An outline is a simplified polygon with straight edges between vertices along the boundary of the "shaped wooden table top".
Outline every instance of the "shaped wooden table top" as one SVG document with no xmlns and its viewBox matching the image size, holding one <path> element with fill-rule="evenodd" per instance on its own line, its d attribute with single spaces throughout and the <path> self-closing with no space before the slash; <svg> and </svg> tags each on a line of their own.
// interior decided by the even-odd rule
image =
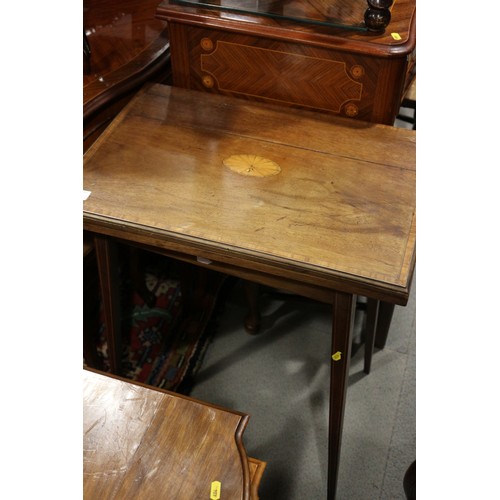
<svg viewBox="0 0 500 500">
<path fill-rule="evenodd" d="M 253 462 L 250 466 L 242 441 L 242 434 L 248 422 L 248 415 L 207 404 L 169 392 L 83 369 L 84 432 L 83 437 L 84 499 L 149 499 L 158 498 L 186 500 L 207 498 L 256 499 L 256 488 L 251 489 Z M 260 463 L 260 475 L 266 464 Z"/>
</svg>

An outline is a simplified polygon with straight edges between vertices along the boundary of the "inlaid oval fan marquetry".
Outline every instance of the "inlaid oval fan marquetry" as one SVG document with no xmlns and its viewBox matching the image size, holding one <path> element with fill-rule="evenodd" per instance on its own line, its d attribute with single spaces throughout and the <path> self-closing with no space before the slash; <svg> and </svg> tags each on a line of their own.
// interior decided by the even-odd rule
<svg viewBox="0 0 500 500">
<path fill-rule="evenodd" d="M 275 175 L 281 171 L 281 167 L 275 162 L 269 159 L 260 156 L 249 154 L 240 154 L 238 155 L 233 155 L 223 160 L 223 165 L 233 171 L 242 175 L 260 177 L 265 177 Z"/>
</svg>

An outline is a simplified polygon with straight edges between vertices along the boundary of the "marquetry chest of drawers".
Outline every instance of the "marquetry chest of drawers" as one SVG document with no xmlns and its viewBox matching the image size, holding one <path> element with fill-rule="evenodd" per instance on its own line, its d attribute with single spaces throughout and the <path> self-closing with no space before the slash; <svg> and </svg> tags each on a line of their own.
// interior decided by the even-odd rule
<svg viewBox="0 0 500 500">
<path fill-rule="evenodd" d="M 320 111 L 376 123 L 393 124 L 401 103 L 402 98 L 416 71 L 415 0 L 395 0 L 391 10 L 391 20 L 383 33 L 374 33 L 353 29 L 293 21 L 282 16 L 266 16 L 239 12 L 222 8 L 235 2 L 207 2 L 164 0 L 158 7 L 156 17 L 167 21 L 170 41 L 173 82 L 176 86 Z M 355 5 L 359 2 L 366 7 L 366 0 L 350 0 L 349 5 Z M 207 8 L 206 4 L 218 4 L 219 8 Z M 363 10 L 355 14 L 362 17 Z M 336 1 L 345 4 L 347 0 Z"/>
</svg>

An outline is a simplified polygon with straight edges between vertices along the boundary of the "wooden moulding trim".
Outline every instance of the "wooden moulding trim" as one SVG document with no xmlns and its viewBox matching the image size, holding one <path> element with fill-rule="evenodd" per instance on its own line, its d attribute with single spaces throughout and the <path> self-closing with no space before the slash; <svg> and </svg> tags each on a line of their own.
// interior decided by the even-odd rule
<svg viewBox="0 0 500 500">
<path fill-rule="evenodd" d="M 247 454 L 243 442 L 243 433 L 248 423 L 249 418 L 248 414 L 242 417 L 239 423 L 235 433 L 235 440 L 238 451 L 240 457 L 240 461 L 242 469 L 243 485 L 242 484 L 243 494 L 243 500 L 251 500 L 251 482 L 250 471 Z"/>
<path fill-rule="evenodd" d="M 333 290 L 361 295 L 405 306 L 408 300 L 412 272 L 408 272 L 408 279 L 406 283 L 397 284 L 366 278 L 354 278 L 349 274 L 302 263 L 298 266 L 294 261 L 247 250 L 232 247 L 228 245 L 209 243 L 201 239 L 166 231 L 155 231 L 135 224 L 111 220 L 104 216 L 89 214 L 84 211 L 83 229 L 116 238 L 126 244 L 136 245 L 154 252 L 197 265 L 265 284 L 273 282 L 283 283 L 283 289 L 287 285 L 291 292 L 301 290 L 317 296 L 318 300 L 329 301 Z M 198 262 L 199 257 L 211 261 L 208 265 Z M 250 267 L 241 265 L 242 261 L 252 263 Z M 278 269 L 279 275 L 275 276 Z"/>
<path fill-rule="evenodd" d="M 335 50 L 387 58 L 408 56 L 415 48 L 416 44 L 415 26 L 416 22 L 416 8 L 413 12 L 409 25 L 408 39 L 399 44 L 389 45 L 381 43 L 349 39 L 333 34 L 307 32 L 277 24 L 273 26 L 268 26 L 252 22 L 252 17 L 248 16 L 247 22 L 236 19 L 208 17 L 202 18 L 195 7 L 183 7 L 184 10 L 174 10 L 171 6 L 167 8 L 160 5 L 157 10 L 156 18 L 167 21 L 167 23 L 177 23 L 196 26 L 205 29 L 215 29 L 250 36 L 258 36 L 291 43 L 302 43 Z"/>
<path fill-rule="evenodd" d="M 251 478 L 251 486 L 252 500 L 258 500 L 259 498 L 258 491 L 259 485 L 261 481 L 263 473 L 266 467 L 267 463 L 250 457 L 248 457 L 249 463 L 252 463 L 255 468 L 255 472 Z"/>
</svg>

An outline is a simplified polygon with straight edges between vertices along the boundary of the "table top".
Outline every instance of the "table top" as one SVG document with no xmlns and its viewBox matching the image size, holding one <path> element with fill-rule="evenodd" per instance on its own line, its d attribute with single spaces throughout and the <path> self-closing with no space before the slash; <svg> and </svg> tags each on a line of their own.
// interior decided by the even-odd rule
<svg viewBox="0 0 500 500">
<path fill-rule="evenodd" d="M 364 12 L 368 6 L 367 0 L 293 0 L 285 2 L 244 2 L 228 0 L 219 1 L 205 0 L 162 0 L 157 9 L 157 17 L 160 19 L 197 25 L 203 28 L 219 28 L 246 34 L 314 44 L 341 50 L 357 51 L 367 54 L 401 57 L 412 52 L 416 46 L 416 0 L 395 0 L 391 8 L 391 20 L 383 33 L 368 32 L 364 26 Z"/>
<path fill-rule="evenodd" d="M 242 435 L 249 418 L 246 414 L 224 409 L 169 392 L 84 369 L 83 374 L 83 443 L 84 497 L 89 499 L 102 498 L 132 499 L 171 498 L 182 500 L 191 500 L 195 498 L 210 498 L 211 488 L 216 488 L 215 480 L 220 483 L 221 498 L 249 499 L 251 478 L 246 454 L 242 442 Z"/>
<path fill-rule="evenodd" d="M 84 229 L 193 255 L 204 261 L 219 261 L 342 291 L 367 295 L 401 304 L 406 304 L 415 262 L 415 202 L 416 136 L 414 131 L 367 123 L 301 110 L 297 110 L 160 85 L 152 85 L 141 91 L 84 156 L 83 188 L 91 193 L 84 202 Z"/>
</svg>

